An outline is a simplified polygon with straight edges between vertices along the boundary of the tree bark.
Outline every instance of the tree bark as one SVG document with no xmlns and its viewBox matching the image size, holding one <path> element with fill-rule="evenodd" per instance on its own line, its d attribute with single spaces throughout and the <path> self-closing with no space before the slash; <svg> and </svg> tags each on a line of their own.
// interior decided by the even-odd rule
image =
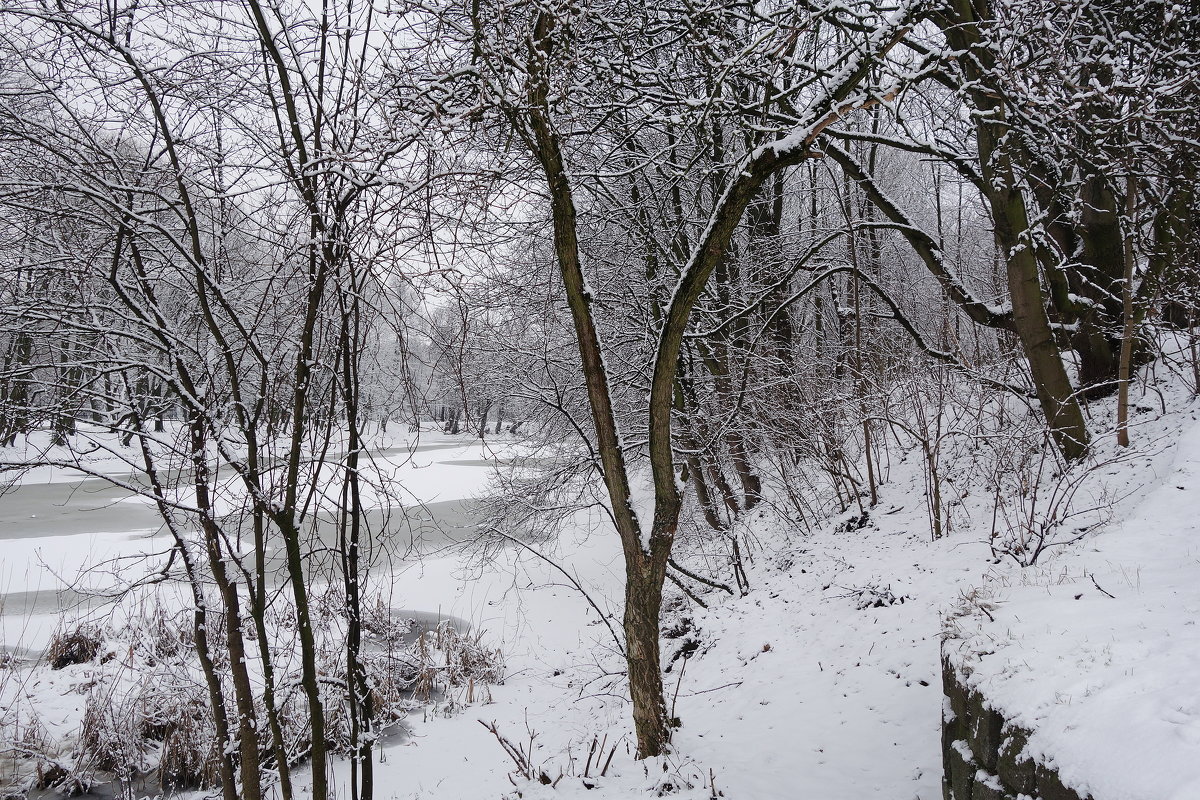
<svg viewBox="0 0 1200 800">
<path fill-rule="evenodd" d="M 959 59 L 967 85 L 966 90 L 975 105 L 974 123 L 986 198 L 992 213 L 996 242 L 1006 266 L 1007 281 L 1012 304 L 1012 323 L 1027 359 L 1038 398 L 1056 446 L 1068 461 L 1079 460 L 1087 454 L 1090 437 L 1077 396 L 1068 376 L 1046 312 L 1034 238 L 1021 185 L 1017 179 L 1013 151 L 1015 144 L 1005 138 L 1017 135 L 1005 122 L 1005 108 L 991 79 L 996 60 L 980 29 L 988 20 L 979 18 L 972 0 L 953 0 L 951 16 L 937 18 L 950 45 L 964 55 Z M 986 3 L 977 4 L 986 12 Z"/>
</svg>

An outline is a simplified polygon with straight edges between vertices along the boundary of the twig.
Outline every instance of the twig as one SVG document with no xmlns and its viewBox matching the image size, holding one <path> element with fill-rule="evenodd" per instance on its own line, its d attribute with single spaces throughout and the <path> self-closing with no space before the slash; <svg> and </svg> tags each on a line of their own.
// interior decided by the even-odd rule
<svg viewBox="0 0 1200 800">
<path fill-rule="evenodd" d="M 1105 595 L 1112 599 L 1116 599 L 1116 597 L 1100 586 L 1097 582 L 1093 574 L 1089 573 L 1089 577 L 1096 589 Z"/>
<path fill-rule="evenodd" d="M 563 574 L 580 593 L 598 614 L 608 630 L 621 654 L 625 657 L 626 653 L 624 644 L 618 636 L 608 617 L 600 608 L 590 595 L 575 578 L 562 566 L 527 543 L 513 536 L 493 528 L 491 532 L 527 550 Z"/>
<path fill-rule="evenodd" d="M 684 675 L 689 658 L 689 654 L 684 653 L 683 662 L 680 669 L 670 711 L 669 718 L 674 720 L 676 704 Z"/>
<path fill-rule="evenodd" d="M 667 560 L 670 566 L 685 576 L 710 587 L 722 590 L 731 595 L 735 594 L 730 587 L 722 583 L 701 576 L 681 566 L 672 558 Z"/>
<path fill-rule="evenodd" d="M 617 747 L 620 742 L 614 743 L 604 764 L 599 774 L 601 777 L 605 777 L 608 769 L 615 754 Z"/>
<path fill-rule="evenodd" d="M 716 691 L 726 688 L 742 686 L 743 681 L 736 681 L 715 687 L 690 693 L 689 695 L 685 695 L 685 697 L 689 697 Z"/>
<path fill-rule="evenodd" d="M 674 575 L 667 571 L 666 576 L 669 580 L 683 591 L 685 595 L 702 608 L 707 609 L 708 605 L 699 597 L 695 594 L 687 587 Z"/>
</svg>

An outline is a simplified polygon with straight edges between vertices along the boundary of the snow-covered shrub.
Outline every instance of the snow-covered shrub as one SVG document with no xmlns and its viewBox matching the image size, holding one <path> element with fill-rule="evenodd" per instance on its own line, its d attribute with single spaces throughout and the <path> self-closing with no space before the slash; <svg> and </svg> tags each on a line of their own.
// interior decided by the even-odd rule
<svg viewBox="0 0 1200 800">
<path fill-rule="evenodd" d="M 206 789 L 219 783 L 220 754 L 211 712 L 205 690 L 198 682 L 149 681 L 137 699 L 140 712 L 139 731 L 144 740 L 159 743 L 157 767 L 160 787 L 165 791 L 187 788 Z"/>
<path fill-rule="evenodd" d="M 1009 557 L 1022 566 L 1034 565 L 1047 549 L 1062 547 L 1076 541 L 1111 518 L 1116 498 L 1102 479 L 1103 472 L 1128 455 L 1120 454 L 1110 458 L 1092 458 L 1067 466 L 1059 463 L 1048 442 L 1034 443 L 1016 441 L 1009 444 L 1010 461 L 1002 462 L 997 458 L 992 479 L 994 510 L 990 539 L 993 553 L 998 557 Z"/>
<path fill-rule="evenodd" d="M 146 771 L 150 745 L 144 736 L 135 698 L 114 696 L 113 687 L 107 682 L 99 682 L 87 695 L 75 763 L 89 769 L 111 773 L 124 782 Z"/>
</svg>

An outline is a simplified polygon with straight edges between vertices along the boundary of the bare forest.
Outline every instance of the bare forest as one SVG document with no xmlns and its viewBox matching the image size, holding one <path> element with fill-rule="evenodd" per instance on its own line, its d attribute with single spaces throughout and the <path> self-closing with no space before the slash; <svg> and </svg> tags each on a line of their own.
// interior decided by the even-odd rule
<svg viewBox="0 0 1200 800">
<path fill-rule="evenodd" d="M 1196 682 L 1174 704 L 1194 733 L 1154 748 L 1165 784 L 1140 779 L 1134 762 L 1116 783 L 1071 748 L 1102 754 L 1125 734 L 1054 711 L 1088 679 L 1096 718 L 1129 717 L 1102 682 L 1086 642 L 1131 643 L 1153 609 L 1143 586 L 1173 586 L 1163 633 L 1127 662 L 1147 664 L 1121 696 L 1167 686 L 1152 675 L 1200 675 L 1189 627 L 1200 609 L 1194 543 L 1164 534 L 1161 560 L 1136 531 L 1187 531 L 1200 512 L 1186 483 L 1200 379 L 1200 10 L 1171 0 L 894 0 L 793 2 L 569 0 L 3 0 L 0 24 L 0 794 L 11 799 L 74 795 L 309 799 L 630 797 L 978 800 L 1200 798 Z M 1057 789 L 1010 786 L 995 762 L 958 785 L 953 712 L 942 713 L 943 668 L 1028 733 L 1030 762 L 1056 768 Z M 1141 660 L 1168 639 L 1192 672 Z M 1065 594 L 1064 613 L 1021 599 L 1027 586 Z M 1062 658 L 1008 655 L 1004 641 L 1033 654 L 1075 642 Z M 1191 571 L 1151 580 L 1153 563 Z"/>
</svg>

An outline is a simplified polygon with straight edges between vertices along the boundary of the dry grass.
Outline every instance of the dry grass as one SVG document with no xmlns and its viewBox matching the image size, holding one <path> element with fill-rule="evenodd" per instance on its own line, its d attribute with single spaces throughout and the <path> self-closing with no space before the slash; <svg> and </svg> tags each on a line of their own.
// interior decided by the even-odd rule
<svg viewBox="0 0 1200 800">
<path fill-rule="evenodd" d="M 87 663 L 95 660 L 99 655 L 103 642 L 101 629 L 98 625 L 81 623 L 70 629 L 62 628 L 56 631 L 46 652 L 46 660 L 51 669 L 59 670 L 72 665 Z"/>
<path fill-rule="evenodd" d="M 156 604 L 146 604 L 119 626 L 79 624 L 56 633 L 46 657 L 48 665 L 56 670 L 72 664 L 95 663 L 78 688 L 87 693 L 78 734 L 52 742 L 34 716 L 18 730 L 10 715 L 0 714 L 0 743 L 21 748 L 10 760 L 22 760 L 23 787 L 53 789 L 63 795 L 83 791 L 98 777 L 144 788 L 154 780 L 164 793 L 217 787 L 220 783 L 221 752 L 206 688 L 195 655 L 189 612 L 169 613 Z M 446 622 L 413 638 L 411 620 L 393 617 L 391 609 L 378 602 L 370 606 L 364 620 L 365 643 L 361 656 L 370 688 L 376 734 L 400 724 L 414 710 L 433 703 L 443 713 L 490 697 L 486 687 L 504 680 L 504 660 L 499 650 L 485 645 L 483 632 L 462 633 Z M 319 667 L 325 712 L 327 743 L 332 751 L 348 755 L 352 749 L 344 613 L 330 602 L 314 620 L 320 644 Z M 298 687 L 297 662 L 285 604 L 272 613 L 267 642 L 255 641 L 257 647 L 270 646 L 275 657 L 277 696 L 284 748 L 292 764 L 303 761 L 311 750 L 311 729 L 306 699 Z M 224 620 L 215 614 L 209 620 L 217 671 L 228 681 L 228 658 L 222 651 Z M 274 754 L 262 697 L 257 698 L 265 764 L 273 764 Z M 258 659 L 252 646 L 248 657 Z"/>
<path fill-rule="evenodd" d="M 101 684 L 88 693 L 75 759 L 75 764 L 112 774 L 125 783 L 146 770 L 150 746 L 140 729 L 134 703 L 129 697 L 115 698 L 108 686 Z"/>
<path fill-rule="evenodd" d="M 177 694 L 174 700 L 156 721 L 160 721 L 162 733 L 158 765 L 159 785 L 165 792 L 187 788 L 206 789 L 220 785 L 220 753 L 207 698 L 198 691 L 183 695 Z"/>
</svg>

